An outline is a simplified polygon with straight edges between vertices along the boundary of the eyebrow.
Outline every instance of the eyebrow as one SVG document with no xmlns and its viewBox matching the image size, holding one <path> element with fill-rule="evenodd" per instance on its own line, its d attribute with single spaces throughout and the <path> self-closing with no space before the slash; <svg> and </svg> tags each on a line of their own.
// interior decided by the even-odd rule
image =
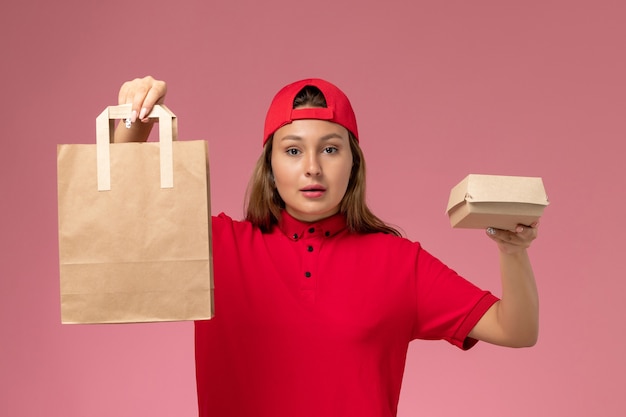
<svg viewBox="0 0 626 417">
<path fill-rule="evenodd" d="M 344 138 L 343 136 L 338 133 L 330 133 L 326 135 L 325 135 L 320 138 L 321 141 L 327 141 L 331 139 L 336 138 L 343 140 Z M 293 140 L 300 141 L 304 139 L 300 136 L 294 135 L 289 135 L 285 136 L 280 139 L 281 141 L 288 140 Z"/>
</svg>

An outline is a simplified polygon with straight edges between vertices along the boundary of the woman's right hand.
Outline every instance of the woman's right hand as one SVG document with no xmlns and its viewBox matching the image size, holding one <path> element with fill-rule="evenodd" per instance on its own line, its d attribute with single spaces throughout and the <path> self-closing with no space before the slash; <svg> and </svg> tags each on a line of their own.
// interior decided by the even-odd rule
<svg viewBox="0 0 626 417">
<path fill-rule="evenodd" d="M 137 142 L 146 141 L 149 135 L 155 120 L 147 117 L 154 105 L 163 103 L 167 92 L 167 84 L 163 81 L 157 80 L 149 76 L 125 82 L 121 87 L 118 96 L 118 104 L 132 104 L 131 123 L 131 128 L 125 127 L 125 123 L 119 123 L 114 135 L 114 142 Z"/>
</svg>

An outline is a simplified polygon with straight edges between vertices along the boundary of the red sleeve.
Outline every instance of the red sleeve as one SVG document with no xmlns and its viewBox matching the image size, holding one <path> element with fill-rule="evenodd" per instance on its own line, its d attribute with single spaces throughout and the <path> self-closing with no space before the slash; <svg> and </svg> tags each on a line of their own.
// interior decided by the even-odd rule
<svg viewBox="0 0 626 417">
<path fill-rule="evenodd" d="M 416 273 L 417 291 L 417 314 L 414 338 L 435 340 L 444 339 L 462 349 L 467 350 L 478 342 L 474 339 L 468 338 L 469 333 L 484 314 L 498 299 L 492 294 L 479 288 L 459 275 L 425 250 L 420 248 L 417 259 Z"/>
</svg>

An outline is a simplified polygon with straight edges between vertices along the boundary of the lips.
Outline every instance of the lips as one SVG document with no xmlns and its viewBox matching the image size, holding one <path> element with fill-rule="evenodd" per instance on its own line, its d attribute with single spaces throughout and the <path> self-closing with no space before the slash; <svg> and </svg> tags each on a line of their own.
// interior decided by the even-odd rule
<svg viewBox="0 0 626 417">
<path fill-rule="evenodd" d="M 308 192 L 322 192 L 326 191 L 326 188 L 320 185 L 314 184 L 312 185 L 311 185 L 301 188 L 301 191 Z"/>
<path fill-rule="evenodd" d="M 326 188 L 320 185 L 314 184 L 315 185 L 311 185 L 301 188 L 300 191 L 304 193 L 304 195 L 310 198 L 316 198 L 320 197 L 325 193 L 326 189 Z"/>
</svg>

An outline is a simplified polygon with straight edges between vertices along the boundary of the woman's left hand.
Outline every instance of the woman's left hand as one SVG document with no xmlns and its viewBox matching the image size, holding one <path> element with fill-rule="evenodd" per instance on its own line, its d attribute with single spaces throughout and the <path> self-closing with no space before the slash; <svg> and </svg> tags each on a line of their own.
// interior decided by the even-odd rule
<svg viewBox="0 0 626 417">
<path fill-rule="evenodd" d="M 506 254 L 512 254 L 526 250 L 531 244 L 533 240 L 537 238 L 538 232 L 538 222 L 535 222 L 530 225 L 517 225 L 515 231 L 506 230 L 491 228 L 486 229 L 486 234 L 498 244 L 500 251 Z"/>
</svg>

